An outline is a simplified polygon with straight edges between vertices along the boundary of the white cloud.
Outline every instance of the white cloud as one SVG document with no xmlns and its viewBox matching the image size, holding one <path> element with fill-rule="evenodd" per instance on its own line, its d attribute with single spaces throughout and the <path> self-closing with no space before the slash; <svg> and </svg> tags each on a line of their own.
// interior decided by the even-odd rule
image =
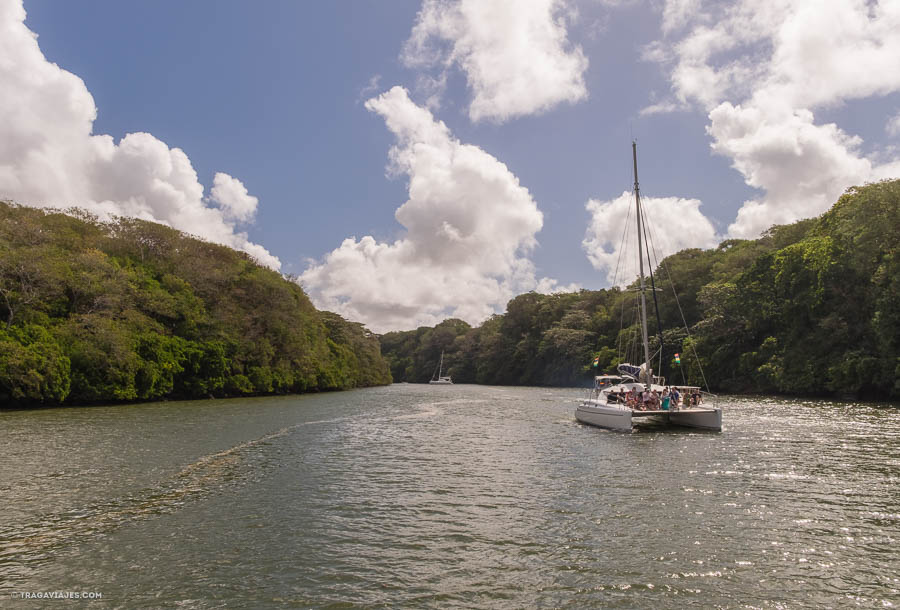
<svg viewBox="0 0 900 610">
<path fill-rule="evenodd" d="M 688 107 L 682 103 L 671 101 L 663 101 L 654 103 L 643 108 L 638 113 L 643 116 L 647 115 L 664 114 L 670 113 L 678 111 L 688 110 Z"/>
<path fill-rule="evenodd" d="M 701 0 L 669 0 L 665 5 L 663 11 L 662 30 L 666 33 L 676 30 L 687 24 L 692 16 L 696 15 L 700 7 Z"/>
<path fill-rule="evenodd" d="M 376 74 L 371 77 L 366 85 L 361 90 L 358 97 L 357 102 L 358 103 L 363 101 L 375 93 L 380 89 L 381 74 Z"/>
<path fill-rule="evenodd" d="M 626 190 L 619 197 L 606 201 L 590 199 L 585 207 L 591 215 L 591 221 L 582 244 L 594 268 L 607 274 L 607 280 L 614 285 L 627 285 L 638 276 L 637 245 L 637 232 L 634 208 L 634 195 Z M 720 241 L 714 227 L 699 209 L 702 202 L 696 199 L 641 197 L 641 205 L 648 223 L 651 240 L 650 250 L 654 265 L 665 257 L 686 248 L 712 248 Z M 644 273 L 649 272 L 645 261 Z"/>
<path fill-rule="evenodd" d="M 396 210 L 395 217 L 405 229 L 404 236 L 390 243 L 379 242 L 370 236 L 348 238 L 320 262 L 313 262 L 299 279 L 317 305 L 363 323 L 377 332 L 433 324 L 453 315 L 475 324 L 501 309 L 513 295 L 539 287 L 547 292 L 556 288 L 552 280 L 536 280 L 534 267 L 526 255 L 536 244 L 535 236 L 544 221 L 530 193 L 503 163 L 476 146 L 464 144 L 454 138 L 444 123 L 435 119 L 428 109 L 413 104 L 404 88 L 396 87 L 366 103 L 366 108 L 382 117 L 397 140 L 389 152 L 389 173 L 408 176 L 408 200 Z"/>
<path fill-rule="evenodd" d="M 21 1 L 0 1 L 0 124 L 0 197 L 28 205 L 62 207 L 78 206 L 104 217 L 115 215 L 131 216 L 162 223 L 187 232 L 250 253 L 262 263 L 277 269 L 281 266 L 277 258 L 236 230 L 236 222 L 250 219 L 257 204 L 239 181 L 223 173 L 216 174 L 212 195 L 221 207 L 209 207 L 204 200 L 203 188 L 186 154 L 147 133 L 129 133 L 116 144 L 111 136 L 91 134 L 96 114 L 94 101 L 82 79 L 47 60 L 39 48 L 36 35 L 25 26 L 25 12 Z"/>
<path fill-rule="evenodd" d="M 760 197 L 745 203 L 728 232 L 735 237 L 754 237 L 774 223 L 784 223 L 822 213 L 848 186 L 897 175 L 897 160 L 880 162 L 861 154 L 862 141 L 834 124 L 815 124 L 814 110 L 834 107 L 850 101 L 900 91 L 900 2 L 871 3 L 864 0 L 775 0 L 768 2 L 744 1 L 731 3 L 668 0 L 663 13 L 663 38 L 646 49 L 645 56 L 670 67 L 673 93 L 681 102 L 698 104 L 709 113 L 713 150 L 730 158 L 747 183 L 763 191 Z M 684 35 L 669 37 L 677 30 Z"/>
<path fill-rule="evenodd" d="M 258 199 L 250 195 L 241 181 L 221 172 L 216 172 L 214 179 L 214 185 L 211 190 L 211 199 L 218 203 L 226 217 L 245 222 L 251 220 L 257 210 Z"/>
<path fill-rule="evenodd" d="M 734 167 L 744 175 L 747 184 L 766 190 L 764 199 L 745 202 L 729 230 L 729 235 L 751 239 L 774 224 L 784 224 L 822 212 L 850 185 L 863 183 L 874 178 L 871 162 L 858 154 L 860 138 L 847 135 L 834 124 L 815 125 L 812 113 L 807 110 L 790 111 L 786 109 L 777 114 L 773 108 L 762 110 L 752 105 L 746 108 L 735 107 L 725 102 L 710 113 L 711 125 L 708 131 L 714 138 L 713 150 L 732 158 Z"/>
<path fill-rule="evenodd" d="M 896 115 L 889 119 L 886 125 L 886 130 L 889 135 L 894 136 L 900 136 L 900 110 Z"/>
<path fill-rule="evenodd" d="M 567 21 L 575 17 L 564 0 L 533 0 L 526 2 L 515 0 L 425 0 L 403 54 L 403 61 L 412 68 L 437 68 L 441 75 L 428 82 L 445 84 L 447 71 L 455 64 L 464 71 L 473 96 L 468 114 L 473 122 L 485 119 L 502 122 L 514 117 L 546 111 L 562 102 L 576 102 L 588 97 L 583 75 L 589 63 L 580 47 L 570 45 L 567 39 Z"/>
</svg>

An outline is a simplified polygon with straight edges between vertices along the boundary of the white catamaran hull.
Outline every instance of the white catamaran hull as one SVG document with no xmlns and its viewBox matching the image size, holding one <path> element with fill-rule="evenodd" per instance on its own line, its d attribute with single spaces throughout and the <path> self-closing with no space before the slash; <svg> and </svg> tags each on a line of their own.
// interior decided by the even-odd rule
<svg viewBox="0 0 900 610">
<path fill-rule="evenodd" d="M 577 407 L 575 414 L 578 421 L 591 425 L 616 430 L 631 431 L 633 427 L 632 420 L 632 411 L 619 408 L 596 405 L 592 405 L 582 404 Z"/>
<path fill-rule="evenodd" d="M 630 409 L 616 406 L 608 406 L 594 401 L 577 406 L 575 414 L 577 420 L 586 424 L 615 430 L 630 431 L 635 427 L 645 425 L 659 426 L 667 425 L 696 428 L 718 431 L 722 430 L 722 410 L 718 408 L 706 408 L 698 407 L 669 411 L 634 411 Z"/>
<path fill-rule="evenodd" d="M 669 422 L 673 425 L 721 431 L 722 427 L 722 409 L 718 408 L 712 409 L 699 408 L 670 412 L 669 417 Z"/>
</svg>

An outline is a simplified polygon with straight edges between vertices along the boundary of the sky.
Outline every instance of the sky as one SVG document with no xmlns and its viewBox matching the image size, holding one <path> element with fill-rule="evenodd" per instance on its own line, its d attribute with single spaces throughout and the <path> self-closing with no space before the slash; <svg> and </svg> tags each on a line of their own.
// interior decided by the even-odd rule
<svg viewBox="0 0 900 610">
<path fill-rule="evenodd" d="M 316 305 L 365 324 L 375 332 L 410 329 L 455 316 L 477 325 L 520 293 L 602 288 L 631 279 L 616 272 L 632 189 L 631 141 L 637 141 L 641 191 L 660 257 L 688 247 L 709 248 L 728 238 L 755 238 L 772 225 L 820 215 L 850 186 L 900 176 L 900 1 L 844 0 L 474 0 L 242 1 L 0 0 L 0 198 L 31 206 L 87 209 L 103 218 L 119 215 L 149 219 L 246 252 L 301 284 Z"/>
</svg>

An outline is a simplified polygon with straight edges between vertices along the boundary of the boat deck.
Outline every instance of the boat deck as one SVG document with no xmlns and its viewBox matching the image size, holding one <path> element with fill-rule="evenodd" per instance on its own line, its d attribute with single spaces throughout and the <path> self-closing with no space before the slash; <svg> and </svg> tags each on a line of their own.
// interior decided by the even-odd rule
<svg viewBox="0 0 900 610">
<path fill-rule="evenodd" d="M 639 410 L 631 410 L 632 417 L 644 417 L 664 415 L 675 413 L 711 413 L 717 410 L 713 408 L 695 407 L 691 407 L 687 408 L 683 408 L 671 410 L 649 410 L 645 411 Z"/>
</svg>

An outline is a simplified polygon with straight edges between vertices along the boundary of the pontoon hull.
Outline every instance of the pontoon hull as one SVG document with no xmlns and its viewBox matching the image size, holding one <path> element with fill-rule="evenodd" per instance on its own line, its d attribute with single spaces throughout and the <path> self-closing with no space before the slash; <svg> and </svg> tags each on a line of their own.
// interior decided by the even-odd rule
<svg viewBox="0 0 900 610">
<path fill-rule="evenodd" d="M 721 431 L 722 427 L 722 409 L 718 408 L 712 409 L 696 408 L 676 411 L 672 411 L 669 416 L 669 422 L 673 425 Z"/>
<path fill-rule="evenodd" d="M 693 408 L 670 411 L 634 411 L 618 407 L 608 406 L 599 403 L 591 404 L 583 403 L 576 408 L 576 419 L 582 423 L 614 430 L 630 431 L 635 427 L 643 425 L 668 425 L 722 431 L 722 410 L 718 408 Z"/>
<path fill-rule="evenodd" d="M 577 407 L 575 413 L 576 417 L 580 422 L 591 425 L 616 430 L 631 431 L 633 426 L 632 421 L 632 412 L 629 410 L 618 408 L 599 405 L 590 405 L 582 404 Z"/>
</svg>

